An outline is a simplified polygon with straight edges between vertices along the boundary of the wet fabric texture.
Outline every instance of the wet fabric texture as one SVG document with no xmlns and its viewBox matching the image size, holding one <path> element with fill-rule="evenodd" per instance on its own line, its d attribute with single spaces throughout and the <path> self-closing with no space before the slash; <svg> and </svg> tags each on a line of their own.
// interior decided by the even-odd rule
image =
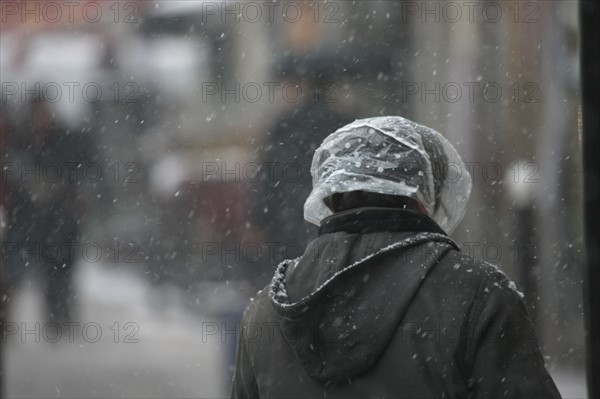
<svg viewBox="0 0 600 399">
<path fill-rule="evenodd" d="M 365 207 L 335 214 L 323 221 L 318 238 L 312 241 L 301 258 L 281 262 L 270 285 L 257 294 L 245 313 L 238 340 L 237 361 L 231 396 L 235 398 L 530 398 L 559 398 L 560 394 L 545 368 L 534 328 L 515 285 L 496 267 L 463 254 L 432 220 L 421 213 L 399 209 Z"/>
</svg>

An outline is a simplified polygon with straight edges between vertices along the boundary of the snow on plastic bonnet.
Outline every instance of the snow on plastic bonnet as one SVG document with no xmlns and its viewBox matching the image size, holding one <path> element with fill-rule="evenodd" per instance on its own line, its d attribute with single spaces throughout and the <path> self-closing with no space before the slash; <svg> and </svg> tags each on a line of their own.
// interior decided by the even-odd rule
<svg viewBox="0 0 600 399">
<path fill-rule="evenodd" d="M 433 220 L 449 234 L 462 220 L 471 189 L 471 178 L 455 148 L 439 133 L 434 130 L 398 116 L 388 116 L 357 120 L 339 129 L 327 137 L 314 154 L 311 169 L 314 188 L 304 204 L 304 219 L 319 226 L 321 221 L 333 213 L 322 200 L 333 194 L 360 190 L 369 192 L 410 197 L 420 202 Z"/>
</svg>

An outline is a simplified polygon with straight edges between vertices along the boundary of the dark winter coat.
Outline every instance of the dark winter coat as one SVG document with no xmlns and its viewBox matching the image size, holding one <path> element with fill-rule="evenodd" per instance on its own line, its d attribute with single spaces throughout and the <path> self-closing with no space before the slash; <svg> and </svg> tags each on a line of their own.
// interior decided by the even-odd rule
<svg viewBox="0 0 600 399">
<path fill-rule="evenodd" d="M 257 222 L 266 233 L 270 242 L 274 243 L 275 250 L 269 261 L 279 262 L 285 258 L 286 252 L 291 252 L 295 256 L 301 255 L 298 252 L 294 253 L 294 248 L 305 248 L 308 243 L 316 234 L 318 228 L 304 220 L 303 205 L 312 188 L 312 179 L 309 172 L 313 155 L 316 149 L 328 135 L 350 121 L 346 117 L 335 112 L 326 101 L 325 94 L 321 94 L 319 102 L 312 98 L 301 106 L 277 119 L 267 135 L 263 163 L 265 169 L 261 175 L 260 196 L 260 209 Z"/>
<path fill-rule="evenodd" d="M 233 398 L 467 398 L 560 398 L 559 392 L 545 368 L 532 322 L 513 283 L 495 266 L 475 260 L 462 252 L 431 219 L 412 211 L 381 208 L 360 208 L 336 214 L 324 220 L 317 239 L 311 242 L 301 258 L 283 263 L 278 267 L 271 285 L 259 293 L 245 312 L 238 344 L 237 364 L 231 394 Z"/>
</svg>

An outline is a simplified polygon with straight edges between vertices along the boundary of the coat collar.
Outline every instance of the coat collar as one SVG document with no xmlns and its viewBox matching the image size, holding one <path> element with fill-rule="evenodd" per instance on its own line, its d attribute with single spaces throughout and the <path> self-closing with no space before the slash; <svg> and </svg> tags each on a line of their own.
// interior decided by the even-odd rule
<svg viewBox="0 0 600 399">
<path fill-rule="evenodd" d="M 405 232 L 432 232 L 447 235 L 441 227 L 426 215 L 416 211 L 405 209 L 374 207 L 362 207 L 336 213 L 324 219 L 319 228 L 319 235 L 341 231 L 349 233 L 369 233 L 382 231 Z"/>
</svg>

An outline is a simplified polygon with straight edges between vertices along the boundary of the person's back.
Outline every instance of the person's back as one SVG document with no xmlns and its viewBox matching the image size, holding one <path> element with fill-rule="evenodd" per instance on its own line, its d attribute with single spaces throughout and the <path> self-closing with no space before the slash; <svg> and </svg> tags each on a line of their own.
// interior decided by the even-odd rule
<svg viewBox="0 0 600 399">
<path fill-rule="evenodd" d="M 346 179 L 338 175 L 357 172 L 344 169 L 344 153 L 352 147 L 351 133 L 336 143 L 336 137 L 326 140 L 315 156 L 312 172 L 315 178 L 314 189 L 305 206 L 305 216 L 319 223 L 319 236 L 309 244 L 302 257 L 280 263 L 270 285 L 258 294 L 245 313 L 238 346 L 238 360 L 232 388 L 233 398 L 343 398 L 360 397 L 419 398 L 464 397 L 487 398 L 553 398 L 560 396 L 544 365 L 533 326 L 513 283 L 497 268 L 465 256 L 447 235 L 460 221 L 466 201 L 454 202 L 453 215 L 437 208 L 451 209 L 449 197 L 469 196 L 470 181 L 449 189 L 439 178 L 439 167 L 433 177 L 438 179 L 432 203 L 403 196 L 390 185 L 376 192 L 365 190 L 378 184 L 376 179 L 394 181 L 393 171 L 360 179 L 364 184 L 347 185 L 355 191 L 341 190 L 333 195 L 319 194 L 321 188 L 332 187 Z M 368 148 L 379 132 L 366 130 L 355 135 L 365 156 L 359 162 L 370 162 Z M 442 152 L 437 152 L 430 160 L 429 172 Z M 320 202 L 327 206 L 318 213 L 312 205 Z M 446 151 L 446 162 L 453 161 L 454 154 Z M 376 119 L 367 129 L 379 128 Z M 350 139 L 350 146 L 340 144 Z M 402 166 L 397 173 L 406 173 Z"/>
</svg>

